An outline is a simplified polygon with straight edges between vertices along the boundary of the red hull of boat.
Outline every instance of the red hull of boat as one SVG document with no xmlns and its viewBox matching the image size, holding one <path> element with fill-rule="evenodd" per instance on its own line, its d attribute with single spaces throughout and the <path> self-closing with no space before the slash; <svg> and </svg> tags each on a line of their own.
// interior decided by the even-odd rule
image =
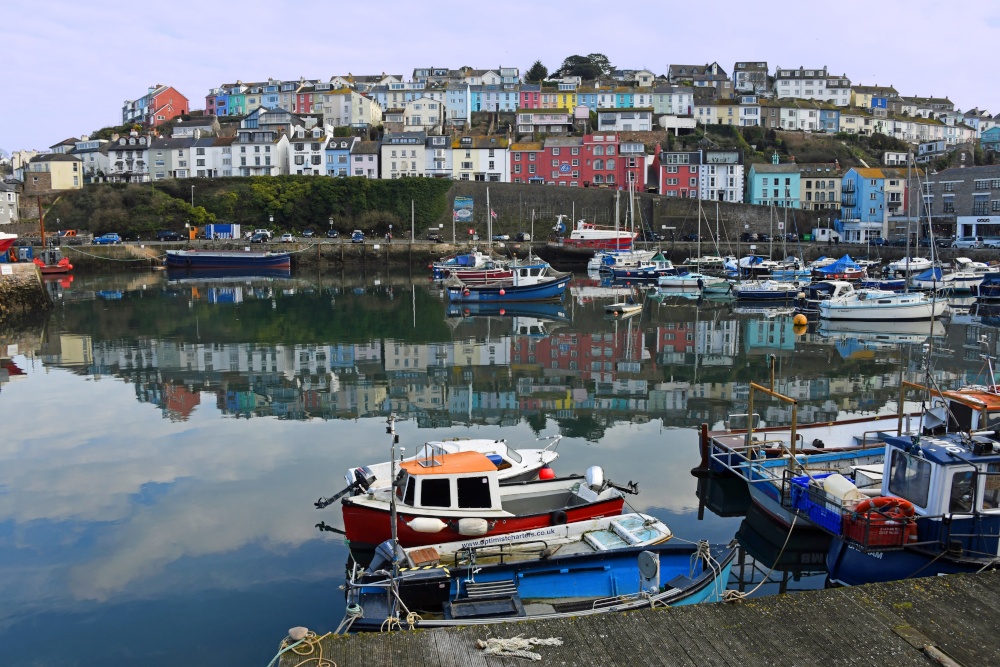
<svg viewBox="0 0 1000 667">
<path fill-rule="evenodd" d="M 562 239 L 561 244 L 566 247 L 576 249 L 599 250 L 603 251 L 614 250 L 622 251 L 631 249 L 633 240 L 631 236 L 624 236 L 624 237 L 601 239 Z"/>
<path fill-rule="evenodd" d="M 345 501 L 342 507 L 347 540 L 355 547 L 373 547 L 391 538 L 389 511 L 361 506 Z M 419 515 L 403 513 L 397 509 L 397 535 L 400 544 L 405 547 L 420 546 L 473 538 L 457 533 L 457 522 L 441 517 L 449 526 L 436 533 L 421 533 L 412 530 L 406 523 Z M 487 534 L 491 536 L 552 526 L 554 516 L 560 512 L 547 513 L 512 517 L 493 522 Z M 624 498 L 620 497 L 584 506 L 565 509 L 566 519 L 563 523 L 620 515 L 624 504 Z"/>
</svg>

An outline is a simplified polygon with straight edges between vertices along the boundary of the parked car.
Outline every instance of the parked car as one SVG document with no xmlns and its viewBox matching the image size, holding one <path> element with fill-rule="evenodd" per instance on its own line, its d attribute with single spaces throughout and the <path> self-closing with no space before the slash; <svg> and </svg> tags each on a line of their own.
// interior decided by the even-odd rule
<svg viewBox="0 0 1000 667">
<path fill-rule="evenodd" d="M 699 239 L 699 235 L 695 233 L 690 233 L 692 234 L 687 234 L 680 237 L 680 241 L 685 242 L 697 242 Z"/>
<path fill-rule="evenodd" d="M 286 243 L 290 243 L 295 241 L 295 237 L 290 233 L 284 233 L 280 238 L 280 242 Z"/>
<path fill-rule="evenodd" d="M 872 245 L 881 247 L 886 245 L 886 240 L 881 237 L 877 237 L 869 239 L 869 244 Z"/>
<path fill-rule="evenodd" d="M 946 248 L 951 247 L 951 244 L 956 240 L 951 237 L 945 237 L 943 238 L 935 238 L 935 243 L 936 247 L 941 248 Z M 984 241 L 983 247 L 994 247 L 989 245 Z M 997 240 L 997 243 L 1000 244 L 1000 240 Z M 994 246 L 999 248 L 1000 246 Z"/>
<path fill-rule="evenodd" d="M 505 234 L 497 234 L 493 236 L 493 241 L 509 241 L 510 239 L 509 235 Z"/>
<path fill-rule="evenodd" d="M 305 238 L 313 238 L 315 235 L 315 231 L 312 229 L 307 229 L 302 232 L 302 237 Z"/>
<path fill-rule="evenodd" d="M 1000 239 L 994 238 L 987 238 L 989 239 L 984 239 L 983 243 L 983 247 L 986 248 L 995 249 L 1000 248 Z"/>
<path fill-rule="evenodd" d="M 270 240 L 267 234 L 257 232 L 252 235 L 250 239 L 250 243 L 264 243 Z"/>
<path fill-rule="evenodd" d="M 254 231 L 254 235 L 259 234 L 263 234 L 268 242 L 273 238 L 273 234 L 270 230 L 264 229 L 258 229 Z"/>
<path fill-rule="evenodd" d="M 952 242 L 951 247 L 954 248 L 959 248 L 974 249 L 983 247 L 983 242 L 981 237 L 961 237 Z M 921 239 L 921 245 L 925 240 L 926 239 Z"/>
<path fill-rule="evenodd" d="M 443 239 L 440 233 L 427 233 L 427 240 L 432 241 L 439 243 L 443 243 Z"/>
<path fill-rule="evenodd" d="M 519 242 L 531 242 L 531 235 L 523 232 L 519 232 L 519 233 L 515 235 L 515 240 Z"/>
<path fill-rule="evenodd" d="M 331 228 L 326 233 L 326 237 L 332 239 L 340 238 L 339 237 L 339 231 Z"/>
<path fill-rule="evenodd" d="M 800 240 L 797 234 L 789 232 L 784 234 L 783 239 L 785 242 L 792 243 L 796 243 Z M 779 240 L 781 240 L 782 236 L 779 236 Z"/>
<path fill-rule="evenodd" d="M 360 230 L 353 230 L 351 237 L 351 243 L 364 243 L 364 233 Z"/>
<path fill-rule="evenodd" d="M 888 240 L 887 245 L 893 247 L 905 247 L 907 243 L 906 236 L 902 237 L 894 237 Z"/>
<path fill-rule="evenodd" d="M 175 231 L 166 230 L 157 232 L 156 237 L 156 241 L 182 241 L 186 238 L 180 233 Z"/>
<path fill-rule="evenodd" d="M 656 242 L 663 241 L 664 237 L 660 234 L 655 232 L 643 231 L 639 235 L 640 240 L 648 242 Z"/>
<path fill-rule="evenodd" d="M 116 244 L 121 244 L 122 240 L 118 233 L 107 233 L 103 235 L 95 238 L 94 237 L 93 244 L 97 245 Z"/>
</svg>

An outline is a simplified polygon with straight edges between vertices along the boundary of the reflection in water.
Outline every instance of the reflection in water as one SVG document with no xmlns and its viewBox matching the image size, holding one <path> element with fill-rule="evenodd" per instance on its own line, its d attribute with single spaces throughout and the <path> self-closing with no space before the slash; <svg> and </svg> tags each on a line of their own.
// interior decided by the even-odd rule
<svg viewBox="0 0 1000 667">
<path fill-rule="evenodd" d="M 244 664 L 268 658 L 283 628 L 300 623 L 324 632 L 341 618 L 336 592 L 347 547 L 313 525 L 338 520 L 338 507 L 313 511 L 315 497 L 339 485 L 346 466 L 386 459 L 383 416 L 396 412 L 403 447 L 450 436 L 502 437 L 515 447 L 540 435 L 565 434 L 556 468 L 568 474 L 599 463 L 613 479 L 636 479 L 642 492 L 631 504 L 664 519 L 679 536 L 728 541 L 740 528 L 736 510 L 697 514 L 699 497 L 712 509 L 726 505 L 687 473 L 698 460 L 695 426 L 746 410 L 749 381 L 767 382 L 773 357 L 776 390 L 798 399 L 801 421 L 829 420 L 853 412 L 884 409 L 896 399 L 900 374 L 911 380 L 922 372 L 923 346 L 872 341 L 867 332 L 796 332 L 786 314 L 739 314 L 730 303 L 661 295 L 628 321 L 604 321 L 604 306 L 621 292 L 581 282 L 561 304 L 515 305 L 492 311 L 448 308 L 438 287 L 404 276 L 341 278 L 170 276 L 158 272 L 102 277 L 79 275 L 70 285 L 50 284 L 58 304 L 47 323 L 20 330 L 0 328 L 0 411 L 9 435 L 0 441 L 0 596 L 0 645 L 11 648 L 5 665 L 31 662 L 95 665 L 102 656 L 143 652 L 146 664 L 174 664 L 191 649 L 212 652 L 218 636 L 203 630 L 223 625 Z M 933 334 L 940 383 L 976 377 L 982 336 L 995 350 L 996 330 L 978 320 Z M 790 419 L 786 406 L 761 402 L 757 408 L 771 424 Z M 60 631 L 61 645 L 32 641 L 41 628 Z"/>
</svg>

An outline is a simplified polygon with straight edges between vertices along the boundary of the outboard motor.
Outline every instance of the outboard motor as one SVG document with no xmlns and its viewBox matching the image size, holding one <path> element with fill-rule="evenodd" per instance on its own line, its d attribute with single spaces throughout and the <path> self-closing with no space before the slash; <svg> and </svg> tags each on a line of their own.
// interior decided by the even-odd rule
<svg viewBox="0 0 1000 667">
<path fill-rule="evenodd" d="M 354 475 L 355 481 L 360 488 L 362 493 L 367 492 L 373 482 L 375 481 L 376 477 L 368 467 L 364 466 L 361 466 L 354 469 Z"/>
<path fill-rule="evenodd" d="M 603 469 L 599 466 L 590 466 L 585 473 L 585 479 L 588 486 L 594 491 L 599 492 L 603 489 L 605 479 Z"/>
<path fill-rule="evenodd" d="M 374 573 L 379 570 L 392 571 L 394 544 L 391 539 L 383 542 L 376 547 L 371 561 L 367 569 L 368 574 Z M 401 546 L 395 545 L 397 557 L 397 561 L 404 564 L 407 562 L 404 550 Z"/>
</svg>

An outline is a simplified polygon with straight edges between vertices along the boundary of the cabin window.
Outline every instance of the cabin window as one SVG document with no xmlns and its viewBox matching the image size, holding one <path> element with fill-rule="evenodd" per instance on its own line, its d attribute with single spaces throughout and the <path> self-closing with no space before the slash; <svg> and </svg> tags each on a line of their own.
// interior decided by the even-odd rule
<svg viewBox="0 0 1000 667">
<path fill-rule="evenodd" d="M 488 478 L 485 476 L 475 477 L 459 478 L 457 481 L 458 503 L 459 508 L 489 508 L 492 506 Z"/>
<path fill-rule="evenodd" d="M 890 472 L 889 489 L 890 493 L 906 499 L 918 506 L 926 509 L 928 500 L 931 474 L 931 465 L 928 461 L 916 457 L 901 450 L 893 448 Z"/>
<path fill-rule="evenodd" d="M 422 481 L 422 488 L 421 505 L 427 507 L 451 507 L 450 490 L 450 480 L 446 478 L 444 479 L 426 479 Z"/>
<path fill-rule="evenodd" d="M 958 512 L 960 513 L 971 512 L 973 507 L 974 492 L 973 481 L 974 475 L 973 471 L 968 470 L 955 473 L 952 478 L 951 489 L 949 501 L 949 512 Z"/>
<path fill-rule="evenodd" d="M 403 502 L 408 505 L 413 506 L 414 504 L 415 484 L 415 480 L 411 477 L 407 477 L 406 481 L 405 492 Z"/>
<path fill-rule="evenodd" d="M 985 488 L 983 498 L 983 509 L 986 510 L 1000 508 L 1000 463 L 989 463 L 987 469 L 988 474 L 983 477 Z"/>
</svg>

